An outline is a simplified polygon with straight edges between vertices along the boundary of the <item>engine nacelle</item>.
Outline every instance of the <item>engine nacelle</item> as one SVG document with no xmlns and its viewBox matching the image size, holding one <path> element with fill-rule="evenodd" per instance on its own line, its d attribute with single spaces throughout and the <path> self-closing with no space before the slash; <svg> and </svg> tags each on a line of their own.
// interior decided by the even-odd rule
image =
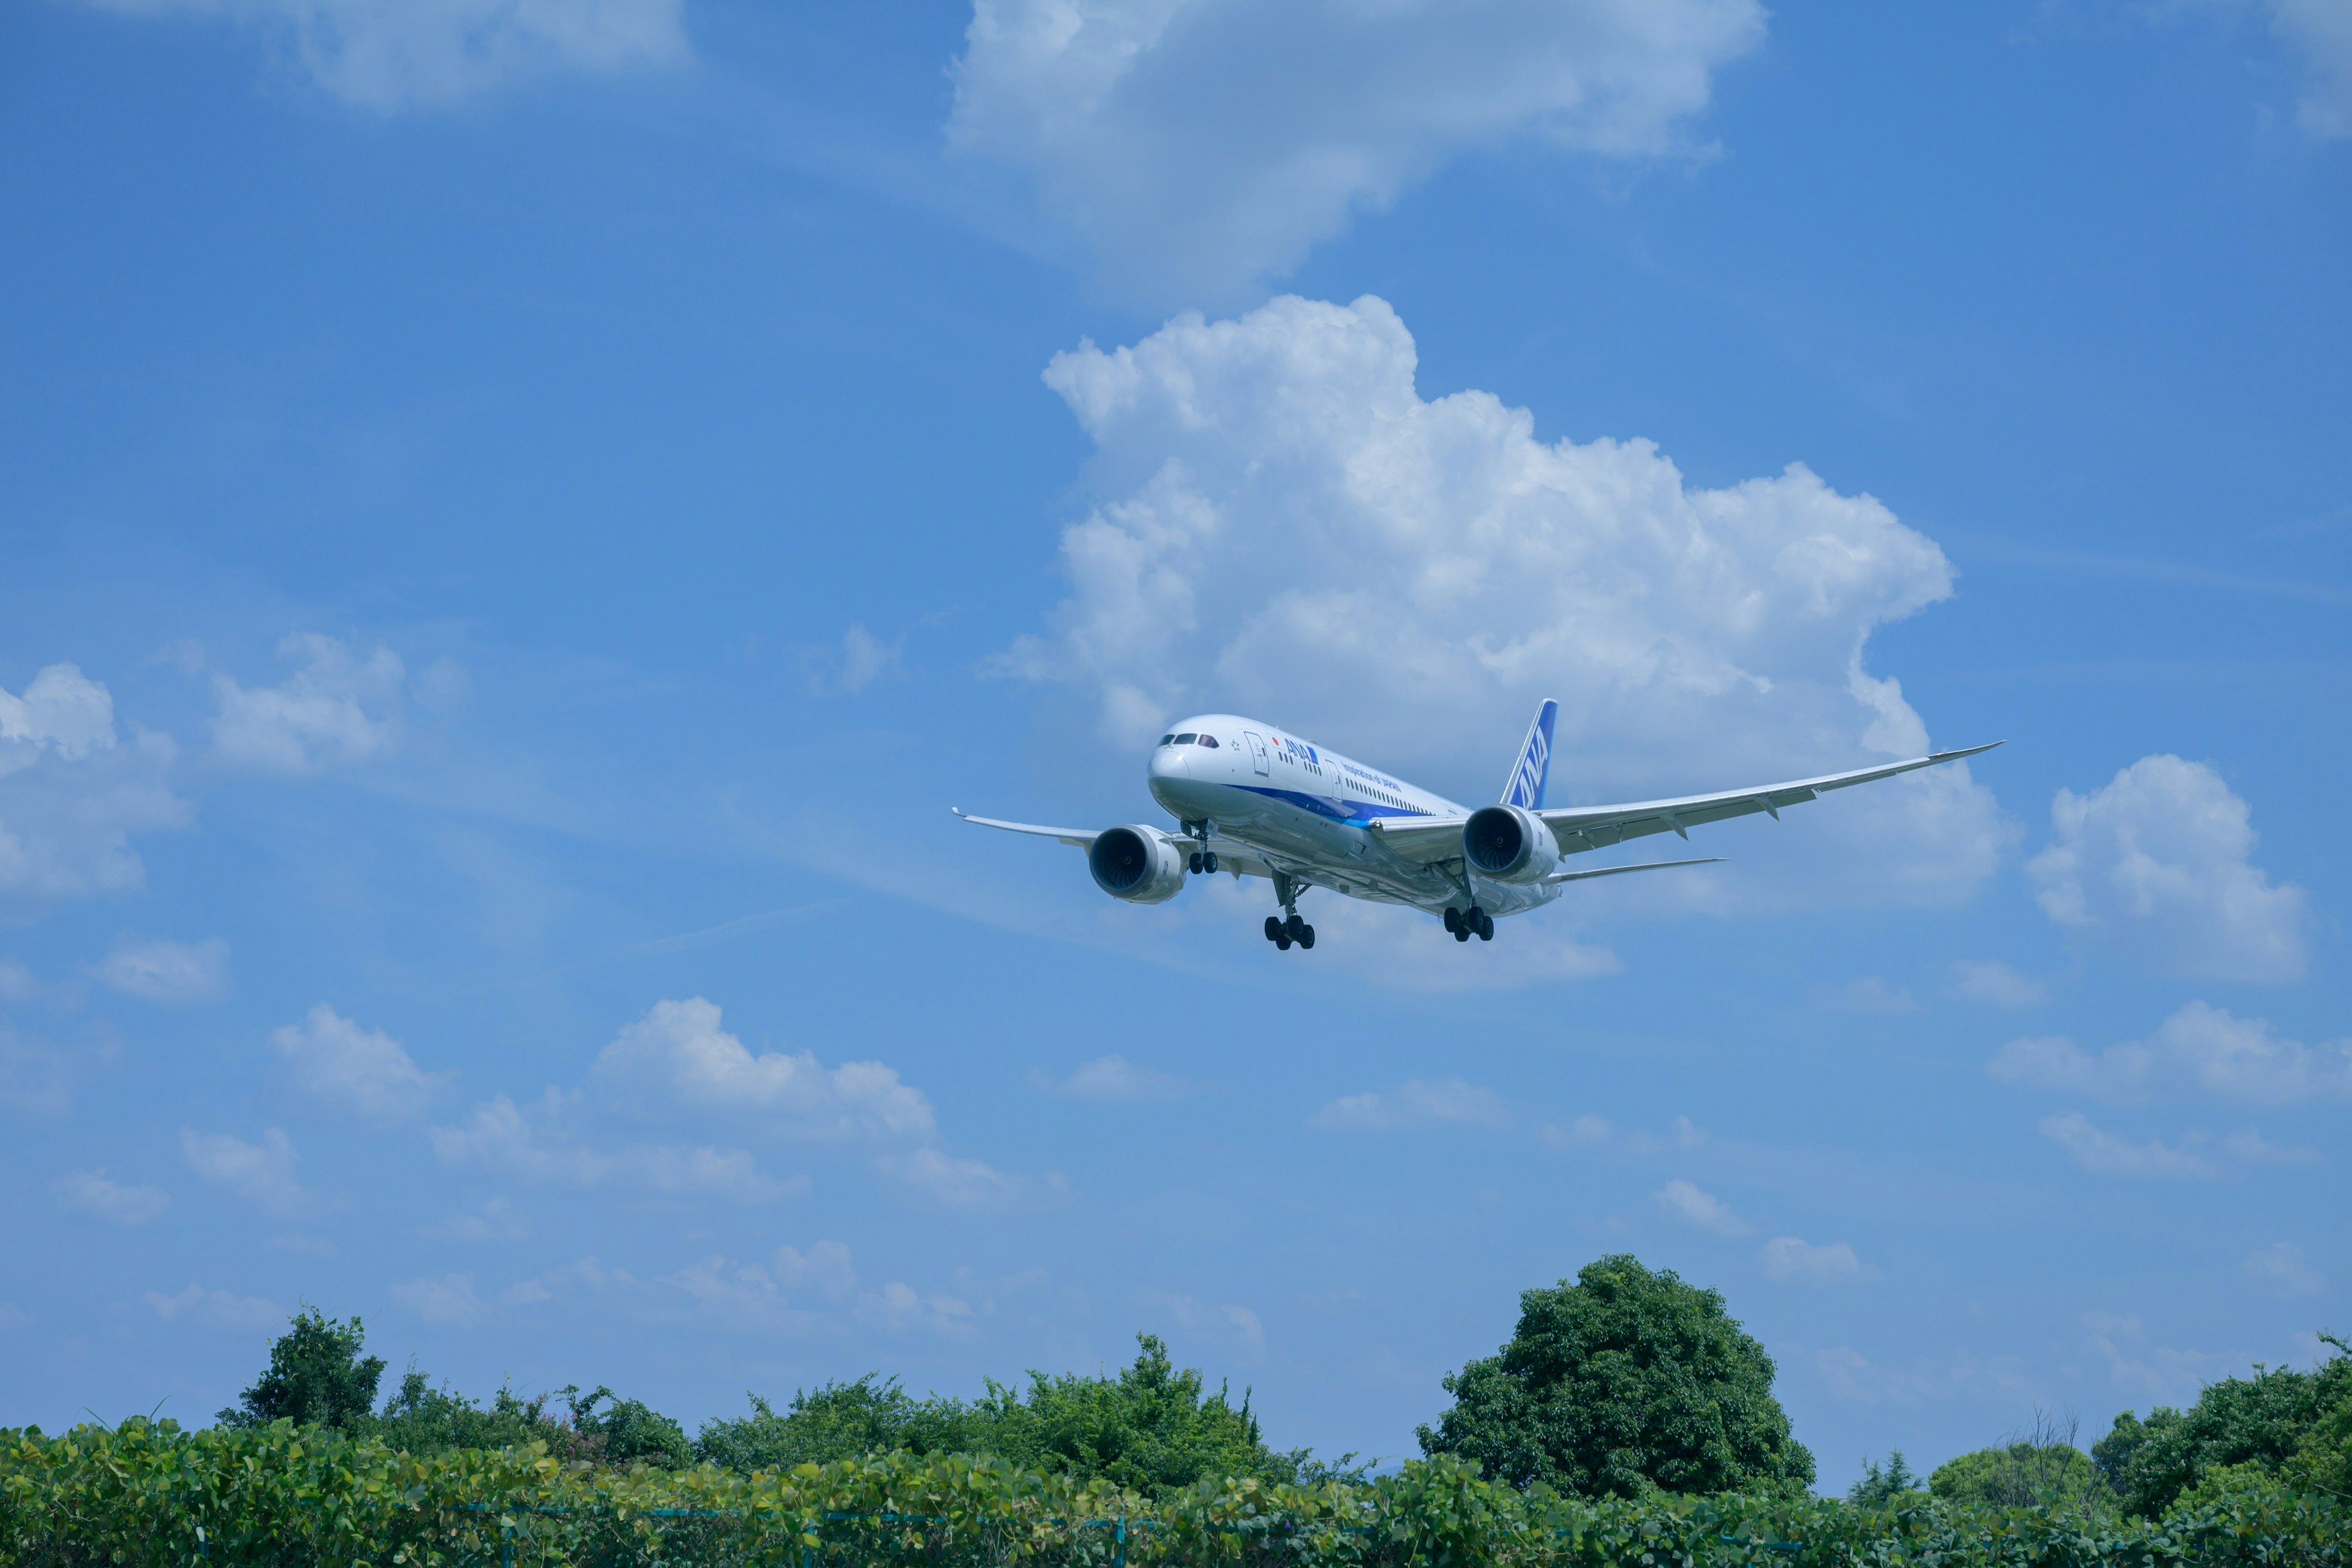
<svg viewBox="0 0 2352 1568">
<path fill-rule="evenodd" d="M 1555 869 L 1559 858 L 1557 841 L 1549 827 L 1532 813 L 1517 805 L 1490 805 L 1472 813 L 1463 829 L 1464 852 L 1468 864 L 1483 877 L 1507 883 L 1523 884 L 1538 882 Z"/>
<path fill-rule="evenodd" d="M 1167 901 L 1181 890 L 1187 879 L 1187 858 L 1161 832 L 1145 826 L 1125 826 L 1106 830 L 1097 836 L 1087 853 L 1088 868 L 1100 889 L 1122 900 L 1148 904 Z"/>
</svg>

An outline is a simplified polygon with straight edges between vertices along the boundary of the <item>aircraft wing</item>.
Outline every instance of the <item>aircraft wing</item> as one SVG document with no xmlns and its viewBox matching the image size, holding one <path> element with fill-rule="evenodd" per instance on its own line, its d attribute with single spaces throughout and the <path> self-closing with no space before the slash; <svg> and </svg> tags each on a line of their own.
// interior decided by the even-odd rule
<svg viewBox="0 0 2352 1568">
<path fill-rule="evenodd" d="M 1063 844 L 1084 849 L 1090 848 L 1101 831 L 1017 823 L 976 816 L 950 807 L 952 813 L 965 822 L 1014 833 L 1053 838 Z M 1213 847 L 1218 857 L 1219 871 L 1228 871 L 1236 876 L 1254 875 L 1271 879 L 1274 868 L 1248 852 L 1240 850 L 1222 837 L 1205 843 L 1190 836 L 1171 834 L 1167 836 L 1171 841 L 1189 849 Z"/>
<path fill-rule="evenodd" d="M 1563 854 L 1573 854 L 1670 830 L 1687 839 L 1689 827 L 1760 812 L 1778 817 L 1780 808 L 1813 800 L 1821 794 L 1976 755 L 2003 742 L 1997 742 L 1841 773 L 1708 795 L 1622 805 L 1551 808 L 1536 813 L 1550 826 Z M 1403 858 L 1427 864 L 1458 858 L 1465 817 L 1381 817 L 1369 825 L 1380 842 Z"/>
</svg>

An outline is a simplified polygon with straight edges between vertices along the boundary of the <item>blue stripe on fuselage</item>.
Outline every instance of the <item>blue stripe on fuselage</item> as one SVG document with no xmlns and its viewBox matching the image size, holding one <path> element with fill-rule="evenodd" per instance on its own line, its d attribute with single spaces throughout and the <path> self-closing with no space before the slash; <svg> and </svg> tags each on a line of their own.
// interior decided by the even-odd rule
<svg viewBox="0 0 2352 1568">
<path fill-rule="evenodd" d="M 1304 793 L 1254 785 L 1230 786 L 1292 805 L 1326 819 L 1343 825 L 1363 826 L 1379 817 L 1422 816 L 1431 815 L 1416 809 L 1391 807 L 1380 803 L 1335 801 Z"/>
</svg>

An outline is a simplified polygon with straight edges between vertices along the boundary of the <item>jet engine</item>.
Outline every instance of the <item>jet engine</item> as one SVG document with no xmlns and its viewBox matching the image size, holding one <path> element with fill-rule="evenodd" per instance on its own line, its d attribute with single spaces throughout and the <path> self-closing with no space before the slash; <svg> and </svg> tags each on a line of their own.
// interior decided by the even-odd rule
<svg viewBox="0 0 2352 1568">
<path fill-rule="evenodd" d="M 1555 869 L 1559 857 L 1557 842 L 1549 826 L 1532 813 L 1517 805 L 1490 805 L 1472 813 L 1463 829 L 1464 853 L 1470 866 L 1484 877 L 1507 883 L 1522 884 L 1537 882 Z"/>
<path fill-rule="evenodd" d="M 1125 901 L 1150 904 L 1166 901 L 1181 891 L 1187 879 L 1187 860 L 1162 832 L 1145 826 L 1125 826 L 1106 830 L 1097 836 L 1087 852 L 1088 868 L 1100 889 Z"/>
</svg>

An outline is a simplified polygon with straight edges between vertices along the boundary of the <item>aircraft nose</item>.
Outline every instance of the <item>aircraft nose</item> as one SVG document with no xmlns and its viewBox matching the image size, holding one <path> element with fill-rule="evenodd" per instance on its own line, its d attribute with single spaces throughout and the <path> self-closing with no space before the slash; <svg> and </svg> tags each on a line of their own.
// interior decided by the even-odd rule
<svg viewBox="0 0 2352 1568">
<path fill-rule="evenodd" d="M 1155 749 L 1150 760 L 1149 773 L 1150 779 L 1189 779 L 1188 748 L 1172 745 L 1163 745 Z"/>
</svg>

